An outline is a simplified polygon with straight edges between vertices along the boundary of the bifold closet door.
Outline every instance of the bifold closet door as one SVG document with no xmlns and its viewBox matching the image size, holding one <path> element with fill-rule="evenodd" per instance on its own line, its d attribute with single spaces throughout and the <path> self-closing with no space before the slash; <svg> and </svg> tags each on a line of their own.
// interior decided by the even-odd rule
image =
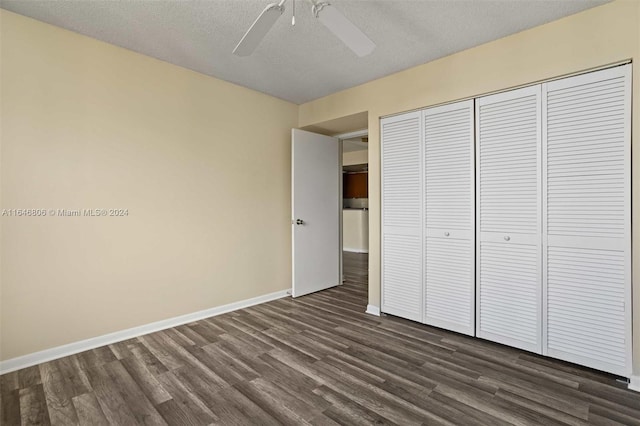
<svg viewBox="0 0 640 426">
<path fill-rule="evenodd" d="M 540 187 L 541 111 L 541 87 L 539 85 L 476 99 L 476 173 L 477 221 L 476 310 L 476 332 L 479 337 L 538 353 L 541 352 L 541 213 Z"/>
<path fill-rule="evenodd" d="M 474 275 L 475 251 L 474 230 L 475 226 L 474 183 L 474 104 L 472 100 L 424 110 L 424 181 L 425 243 L 424 247 L 425 261 L 424 282 L 425 304 L 424 323 L 471 335 L 475 334 L 475 279 Z"/>
<path fill-rule="evenodd" d="M 417 321 L 423 321 L 422 214 L 422 112 L 414 112 L 382 119 L 381 124 L 382 214 L 382 312 Z"/>
<path fill-rule="evenodd" d="M 543 187 L 546 195 L 543 206 L 544 218 L 543 296 L 545 301 L 544 354 L 627 377 L 631 372 L 631 207 L 630 192 L 631 64 L 543 84 Z"/>
</svg>

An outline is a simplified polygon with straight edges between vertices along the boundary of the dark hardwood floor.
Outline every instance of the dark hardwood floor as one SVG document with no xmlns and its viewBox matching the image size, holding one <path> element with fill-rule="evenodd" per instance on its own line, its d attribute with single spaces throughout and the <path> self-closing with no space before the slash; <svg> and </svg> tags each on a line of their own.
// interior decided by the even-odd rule
<svg viewBox="0 0 640 426">
<path fill-rule="evenodd" d="M 367 264 L 365 255 L 345 254 L 345 285 L 294 300 L 287 298 L 125 341 L 1 376 L 1 425 L 38 424 L 130 425 L 143 424 L 196 425 L 214 424 L 237 425 L 305 424 L 322 425 L 395 424 L 523 425 L 640 424 L 640 395 L 627 390 L 611 376 L 495 344 L 391 317 L 376 317 L 364 313 L 367 299 Z"/>
</svg>

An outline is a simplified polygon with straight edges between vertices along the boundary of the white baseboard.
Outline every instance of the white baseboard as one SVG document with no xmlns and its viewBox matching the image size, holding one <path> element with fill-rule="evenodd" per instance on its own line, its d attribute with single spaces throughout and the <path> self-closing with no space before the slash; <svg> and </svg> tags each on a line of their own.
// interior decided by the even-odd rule
<svg viewBox="0 0 640 426">
<path fill-rule="evenodd" d="M 368 249 L 361 249 L 353 248 L 343 247 L 343 251 L 357 253 L 367 253 L 369 252 Z"/>
<path fill-rule="evenodd" d="M 368 307 L 367 308 L 365 312 L 366 313 L 373 315 L 380 316 L 380 308 L 376 306 L 370 304 L 366 306 Z"/>
<path fill-rule="evenodd" d="M 640 375 L 632 375 L 629 382 L 628 387 L 629 390 L 634 390 L 632 391 L 640 392 Z"/>
<path fill-rule="evenodd" d="M 52 348 L 3 361 L 0 361 L 0 374 L 3 374 L 92 349 L 147 334 L 210 317 L 285 297 L 290 295 L 290 290 L 288 289 L 200 311 L 175 317 L 120 331 Z"/>
</svg>

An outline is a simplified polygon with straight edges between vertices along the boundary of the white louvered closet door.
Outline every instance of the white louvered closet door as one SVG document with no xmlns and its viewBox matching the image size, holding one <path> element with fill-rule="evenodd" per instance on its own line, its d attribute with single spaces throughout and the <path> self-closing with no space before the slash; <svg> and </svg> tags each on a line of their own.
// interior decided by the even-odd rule
<svg viewBox="0 0 640 426">
<path fill-rule="evenodd" d="M 424 137 L 425 243 L 424 248 L 425 262 L 424 281 L 425 303 L 424 323 L 471 335 L 475 335 L 475 279 L 474 275 L 475 251 L 474 231 L 475 227 L 474 182 L 474 104 L 472 100 L 424 110 Z"/>
<path fill-rule="evenodd" d="M 627 377 L 631 372 L 631 231 L 630 176 L 631 64 L 543 84 L 543 187 L 546 194 L 543 207 L 544 219 L 543 295 L 544 299 L 544 354 Z"/>
<path fill-rule="evenodd" d="M 421 322 L 423 320 L 422 235 L 422 112 L 413 112 L 397 116 L 381 119 L 382 217 L 382 312 Z"/>
<path fill-rule="evenodd" d="M 540 192 L 541 106 L 540 98 L 541 87 L 539 85 L 476 99 L 476 172 L 477 222 L 478 236 L 477 241 L 476 292 L 477 304 L 476 332 L 479 337 L 538 353 L 541 352 L 541 208 Z"/>
</svg>

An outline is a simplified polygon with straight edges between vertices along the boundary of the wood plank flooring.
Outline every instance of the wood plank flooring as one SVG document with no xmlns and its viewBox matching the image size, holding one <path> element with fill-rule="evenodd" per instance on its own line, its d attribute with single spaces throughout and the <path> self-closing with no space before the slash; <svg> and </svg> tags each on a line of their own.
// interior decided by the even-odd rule
<svg viewBox="0 0 640 426">
<path fill-rule="evenodd" d="M 294 300 L 283 299 L 136 338 L 3 375 L 0 379 L 2 425 L 52 424 L 57 425 L 164 425 L 245 425 L 306 424 L 317 425 L 420 424 L 495 425 L 617 424 L 640 425 L 640 394 L 629 391 L 612 376 L 498 345 L 392 317 L 376 317 L 364 313 L 367 301 L 367 255 L 345 254 L 345 285 Z"/>
</svg>

